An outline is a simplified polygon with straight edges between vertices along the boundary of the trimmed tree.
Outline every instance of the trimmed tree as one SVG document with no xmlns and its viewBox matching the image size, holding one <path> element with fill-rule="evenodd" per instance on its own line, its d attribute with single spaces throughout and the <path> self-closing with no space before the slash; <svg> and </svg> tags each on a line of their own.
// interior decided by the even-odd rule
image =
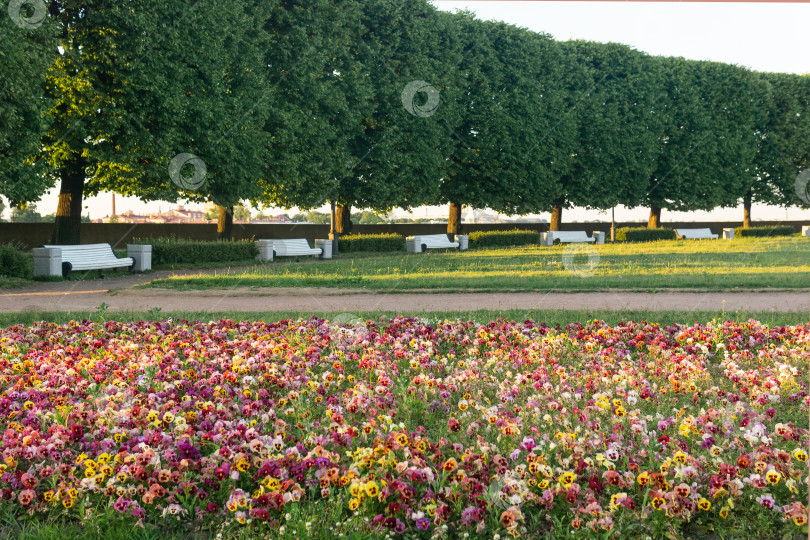
<svg viewBox="0 0 810 540">
<path fill-rule="evenodd" d="M 661 57 L 656 60 L 662 64 L 662 87 L 665 92 L 665 104 L 662 112 L 664 121 L 659 140 L 658 160 L 642 200 L 651 208 L 648 226 L 654 228 L 659 225 L 662 208 L 680 211 L 705 210 L 736 205 L 744 193 L 745 187 L 741 179 L 752 169 L 757 146 L 754 108 L 756 102 L 755 93 L 750 83 L 750 72 L 742 68 L 725 64 Z"/>
<path fill-rule="evenodd" d="M 40 140 L 47 127 L 45 113 L 49 104 L 43 97 L 45 88 L 45 74 L 57 53 L 53 45 L 55 26 L 52 19 L 47 18 L 38 25 L 40 13 L 9 13 L 4 4 L 0 18 L 0 77 L 4 81 L 0 88 L 0 125 L 4 126 L 0 132 L 0 194 L 7 198 L 12 208 L 38 200 L 52 185 L 52 181 L 46 174 L 47 162 L 35 158 L 40 149 Z M 32 6 L 24 4 L 23 8 Z"/>
<path fill-rule="evenodd" d="M 258 4 L 244 1 L 195 3 L 134 0 L 128 3 L 94 2 L 92 6 L 54 3 L 52 12 L 59 29 L 58 47 L 63 51 L 49 73 L 49 92 L 55 103 L 51 110 L 53 125 L 45 139 L 45 152 L 61 184 L 59 202 L 52 241 L 58 244 L 78 243 L 82 198 L 105 189 L 147 200 L 210 200 L 226 208 L 259 192 L 256 186 L 269 136 L 262 130 L 268 104 L 263 100 L 266 71 L 261 24 L 277 2 Z M 177 165 L 170 174 L 170 164 Z"/>
<path fill-rule="evenodd" d="M 448 144 L 447 173 L 440 183 L 440 201 L 450 205 L 448 234 L 460 233 L 461 206 L 465 204 L 480 208 L 488 207 L 508 214 L 524 214 L 548 210 L 559 196 L 561 188 L 557 180 L 567 165 L 573 124 L 564 114 L 560 48 L 548 36 L 534 33 L 502 23 L 481 22 L 466 16 L 460 19 L 458 29 L 461 45 L 456 53 L 460 56 L 452 85 L 452 105 L 455 110 L 454 119 L 445 138 Z"/>
<path fill-rule="evenodd" d="M 747 178 L 748 190 L 744 198 L 744 227 L 750 227 L 751 207 L 753 202 L 785 206 L 808 206 L 807 202 L 800 197 L 796 188 L 796 176 L 809 166 L 810 138 L 810 77 L 789 74 L 761 73 L 757 76 L 765 87 L 761 91 L 768 96 L 763 108 L 766 114 L 761 116 L 762 126 L 758 134 L 760 138 L 755 162 L 756 168 Z"/>
<path fill-rule="evenodd" d="M 612 43 L 606 44 L 583 41 L 568 41 L 560 44 L 565 53 L 565 68 L 567 114 L 575 120 L 576 131 L 569 168 L 562 177 L 563 191 L 554 205 L 550 230 L 560 230 L 562 209 L 574 206 L 596 209 L 606 209 L 621 204 L 631 207 L 640 203 L 649 179 L 655 168 L 659 150 L 658 137 L 661 130 L 660 110 L 662 101 L 658 88 L 660 76 L 654 59 L 627 46 Z"/>
</svg>

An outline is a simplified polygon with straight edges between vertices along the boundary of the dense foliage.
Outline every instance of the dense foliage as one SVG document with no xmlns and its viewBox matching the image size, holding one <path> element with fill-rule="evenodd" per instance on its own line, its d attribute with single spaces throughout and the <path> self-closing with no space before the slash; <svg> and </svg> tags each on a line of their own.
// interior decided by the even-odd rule
<svg viewBox="0 0 810 540">
<path fill-rule="evenodd" d="M 0 276 L 30 279 L 32 275 L 33 268 L 31 255 L 30 251 L 15 243 L 0 243 Z"/>
<path fill-rule="evenodd" d="M 152 263 L 156 265 L 171 264 L 200 264 L 218 262 L 229 262 L 253 260 L 259 253 L 254 241 L 249 240 L 237 241 L 202 241 L 179 239 L 172 237 L 153 238 L 134 239 L 132 243 L 137 244 L 150 244 L 152 248 Z"/>
<path fill-rule="evenodd" d="M 382 211 L 428 204 L 450 203 L 449 233 L 459 233 L 462 204 L 518 215 L 554 210 L 553 228 L 558 228 L 563 207 L 650 206 L 652 227 L 658 225 L 661 209 L 687 211 L 745 204 L 747 223 L 752 202 L 805 205 L 791 182 L 808 165 L 810 76 L 758 73 L 728 64 L 651 56 L 615 43 L 558 42 L 545 35 L 506 24 L 475 19 L 470 12 L 446 13 L 424 0 L 338 0 L 254 1 L 134 0 L 128 3 L 84 0 L 52 3 L 42 25 L 27 29 L 2 18 L 2 94 L 0 146 L 0 191 L 16 205 L 35 200 L 58 181 L 61 190 L 53 243 L 76 243 L 84 196 L 109 190 L 150 200 L 212 201 L 228 212 L 241 201 L 309 209 L 334 201 L 342 217 L 337 230 L 344 233 L 353 207 Z"/>
<path fill-rule="evenodd" d="M 735 237 L 760 237 L 783 236 L 791 236 L 797 233 L 792 226 L 764 226 L 762 227 L 741 227 L 735 228 Z"/>
<path fill-rule="evenodd" d="M 623 227 L 616 230 L 616 240 L 620 242 L 643 242 L 659 240 L 673 240 L 677 238 L 677 234 L 674 229 L 658 228 Z"/>
<path fill-rule="evenodd" d="M 397 234 L 354 234 L 339 237 L 339 251 L 344 252 L 357 252 L 361 251 L 370 252 L 380 252 L 405 251 L 406 247 L 406 241 L 404 236 Z"/>
<path fill-rule="evenodd" d="M 506 231 L 474 231 L 469 234 L 469 245 L 474 248 L 481 247 L 510 246 L 515 246 L 536 244 L 540 244 L 540 237 L 539 232 L 517 229 Z"/>
</svg>

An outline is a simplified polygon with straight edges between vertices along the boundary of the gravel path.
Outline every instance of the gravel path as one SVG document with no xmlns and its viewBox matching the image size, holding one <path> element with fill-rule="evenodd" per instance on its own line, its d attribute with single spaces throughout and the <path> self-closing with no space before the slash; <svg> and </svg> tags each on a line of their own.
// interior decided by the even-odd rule
<svg viewBox="0 0 810 540">
<path fill-rule="evenodd" d="M 342 312 L 377 310 L 410 312 L 427 311 L 463 311 L 481 309 L 590 309 L 615 310 L 737 310 L 791 312 L 810 312 L 810 289 L 773 292 L 663 292 L 651 293 L 616 291 L 573 293 L 435 293 L 423 294 L 387 293 L 321 288 L 285 288 L 182 291 L 155 289 L 132 289 L 135 285 L 171 275 L 198 274 L 200 270 L 154 272 L 150 274 L 71 282 L 38 283 L 0 294 L 0 312 L 94 310 L 102 303 L 106 303 L 111 311 L 144 311 L 157 307 L 165 311 L 323 311 Z"/>
</svg>

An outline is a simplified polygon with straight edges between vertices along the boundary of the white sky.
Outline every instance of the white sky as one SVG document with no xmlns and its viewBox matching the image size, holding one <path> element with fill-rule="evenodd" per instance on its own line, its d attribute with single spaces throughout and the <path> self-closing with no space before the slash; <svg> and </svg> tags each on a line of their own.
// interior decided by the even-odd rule
<svg viewBox="0 0 810 540">
<path fill-rule="evenodd" d="M 676 56 L 699 60 L 710 60 L 738 64 L 760 71 L 810 73 L 810 46 L 807 41 L 810 4 L 802 3 L 609 2 L 481 1 L 455 1 L 433 0 L 433 4 L 443 10 L 469 9 L 477 14 L 478 18 L 500 20 L 551 35 L 558 40 L 581 39 L 605 42 L 620 42 L 650 54 Z M 680 213 L 664 211 L 662 220 L 742 220 L 742 209 L 718 209 L 711 212 Z M 755 219 L 810 219 L 810 212 L 794 208 L 786 209 L 755 205 L 752 214 Z M 168 203 L 143 203 L 137 199 L 116 196 L 117 213 L 132 209 L 136 213 L 152 212 L 173 207 Z M 93 219 L 110 214 L 110 194 L 104 194 L 86 201 L 87 210 Z M 563 214 L 564 221 L 598 219 L 610 219 L 609 213 L 574 209 Z M 616 213 L 616 220 L 647 219 L 648 209 L 620 209 Z M 37 208 L 43 214 L 55 212 L 57 190 L 53 190 L 38 203 Z M 418 217 L 446 216 L 446 209 L 437 207 L 423 208 L 413 212 Z M 284 209 L 271 209 L 270 213 L 281 213 Z"/>
</svg>

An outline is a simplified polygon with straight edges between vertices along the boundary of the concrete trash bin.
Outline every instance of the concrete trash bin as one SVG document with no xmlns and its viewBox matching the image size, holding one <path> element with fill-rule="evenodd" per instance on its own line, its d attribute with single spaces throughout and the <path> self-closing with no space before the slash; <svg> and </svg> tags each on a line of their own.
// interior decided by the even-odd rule
<svg viewBox="0 0 810 540">
<path fill-rule="evenodd" d="M 327 239 L 315 239 L 315 249 L 322 249 L 321 259 L 331 259 L 333 255 L 332 254 L 333 240 Z"/>
<path fill-rule="evenodd" d="M 468 235 L 455 235 L 454 237 L 454 241 L 459 243 L 459 250 L 462 251 L 467 250 L 468 248 L 469 243 L 469 239 Z"/>
<path fill-rule="evenodd" d="M 127 244 L 127 256 L 134 259 L 134 264 L 132 270 L 134 272 L 143 272 L 151 270 L 152 246 L 150 245 L 143 245 Z"/>
<path fill-rule="evenodd" d="M 735 237 L 735 229 L 733 228 L 723 228 L 722 238 L 725 239 L 734 239 Z"/>
<path fill-rule="evenodd" d="M 802 226 L 802 236 L 810 237 L 810 226 Z"/>
<path fill-rule="evenodd" d="M 421 243 L 417 243 L 415 237 L 406 237 L 406 246 L 407 252 L 412 253 L 422 253 L 422 247 Z"/>
<path fill-rule="evenodd" d="M 62 276 L 62 252 L 61 248 L 33 248 L 34 268 L 34 277 Z"/>
<path fill-rule="evenodd" d="M 265 262 L 272 262 L 274 259 L 273 245 L 272 240 L 268 239 L 262 239 L 260 240 L 256 240 L 255 243 L 258 250 L 257 260 Z"/>
<path fill-rule="evenodd" d="M 603 244 L 605 243 L 605 239 L 606 233 L 603 231 L 595 231 L 593 234 L 593 238 L 595 239 L 595 243 L 599 244 Z"/>
</svg>

